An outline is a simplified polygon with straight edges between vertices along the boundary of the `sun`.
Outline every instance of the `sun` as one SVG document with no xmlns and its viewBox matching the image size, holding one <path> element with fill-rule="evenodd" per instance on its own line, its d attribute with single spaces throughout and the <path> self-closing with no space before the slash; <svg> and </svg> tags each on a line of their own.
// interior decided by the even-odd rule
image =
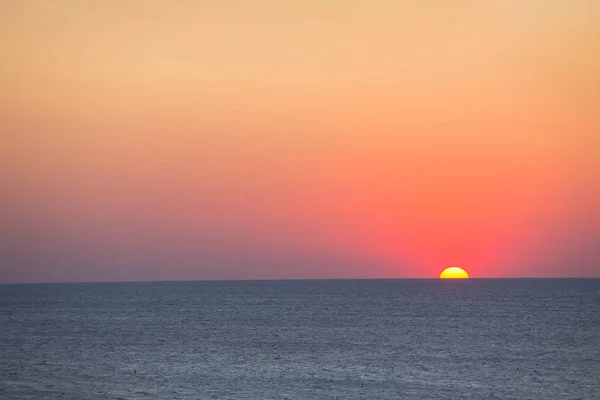
<svg viewBox="0 0 600 400">
<path fill-rule="evenodd" d="M 445 269 L 440 275 L 440 279 L 465 279 L 469 278 L 469 274 L 463 269 L 459 267 L 453 266 L 455 267 L 450 267 Z"/>
</svg>

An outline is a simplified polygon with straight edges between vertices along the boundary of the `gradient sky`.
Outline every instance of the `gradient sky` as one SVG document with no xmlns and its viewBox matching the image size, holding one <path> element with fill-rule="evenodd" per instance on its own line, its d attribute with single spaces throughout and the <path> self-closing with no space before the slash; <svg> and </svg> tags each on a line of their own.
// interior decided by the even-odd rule
<svg viewBox="0 0 600 400">
<path fill-rule="evenodd" d="M 460 265 L 474 277 L 517 277 L 600 276 L 600 2 L 595 0 L 462 0 L 448 1 L 318 0 L 298 1 L 252 0 L 158 1 L 6 0 L 0 7 L 0 282 L 290 278 L 435 277 L 448 265 Z"/>
</svg>

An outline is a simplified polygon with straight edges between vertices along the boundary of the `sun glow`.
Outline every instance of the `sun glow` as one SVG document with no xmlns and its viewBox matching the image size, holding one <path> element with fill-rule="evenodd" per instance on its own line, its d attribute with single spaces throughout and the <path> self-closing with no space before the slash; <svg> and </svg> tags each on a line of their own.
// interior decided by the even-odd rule
<svg viewBox="0 0 600 400">
<path fill-rule="evenodd" d="M 463 269 L 459 267 L 449 267 L 444 270 L 440 275 L 441 280 L 442 279 L 465 279 L 469 278 L 469 276 L 467 272 Z"/>
</svg>

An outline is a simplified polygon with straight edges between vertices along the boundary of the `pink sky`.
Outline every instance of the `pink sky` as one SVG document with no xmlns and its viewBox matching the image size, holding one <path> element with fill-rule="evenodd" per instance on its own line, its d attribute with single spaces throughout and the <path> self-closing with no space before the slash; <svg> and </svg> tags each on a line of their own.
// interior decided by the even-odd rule
<svg viewBox="0 0 600 400">
<path fill-rule="evenodd" d="M 274 2 L 270 1 L 100 1 L 4 1 L 0 11 L 0 49 L 3 53 L 0 101 L 0 282 L 301 278 L 435 278 L 447 265 L 460 265 L 474 277 L 521 277 L 600 276 L 600 51 L 600 2 L 590 0 L 450 1 L 434 7 L 431 2 L 341 1 Z"/>
</svg>

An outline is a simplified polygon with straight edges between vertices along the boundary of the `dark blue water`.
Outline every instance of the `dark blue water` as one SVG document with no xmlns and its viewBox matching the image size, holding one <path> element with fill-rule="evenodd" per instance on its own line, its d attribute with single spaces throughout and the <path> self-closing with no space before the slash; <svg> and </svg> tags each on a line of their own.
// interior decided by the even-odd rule
<svg viewBox="0 0 600 400">
<path fill-rule="evenodd" d="M 409 280 L 289 281 L 0 285 L 0 399 L 439 399 L 600 399 L 600 280 L 471 280 L 465 281 Z"/>
</svg>

